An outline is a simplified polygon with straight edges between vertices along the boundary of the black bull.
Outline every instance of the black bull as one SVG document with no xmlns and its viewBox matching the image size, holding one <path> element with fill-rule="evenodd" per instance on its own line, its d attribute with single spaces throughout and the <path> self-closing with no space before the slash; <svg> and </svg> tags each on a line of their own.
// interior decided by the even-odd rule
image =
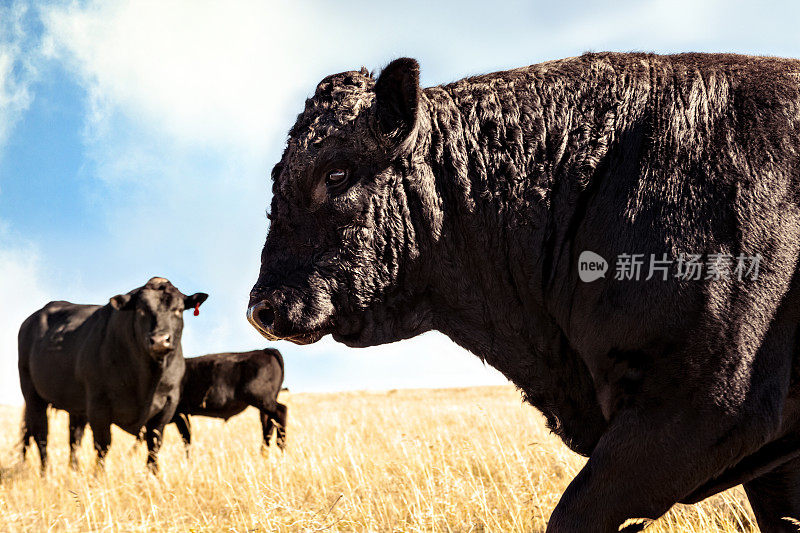
<svg viewBox="0 0 800 533">
<path fill-rule="evenodd" d="M 47 408 L 51 406 L 69 412 L 70 464 L 77 467 L 75 452 L 80 443 L 87 421 L 91 427 L 99 462 L 103 461 L 111 442 L 111 423 L 115 424 L 127 432 L 137 436 L 144 425 L 148 449 L 148 466 L 154 470 L 165 424 L 171 420 L 178 403 L 184 370 L 181 342 L 184 311 L 200 305 L 209 296 L 202 292 L 186 297 L 165 278 L 154 277 L 140 288 L 112 297 L 107 305 L 83 305 L 62 301 L 50 302 L 23 322 L 19 334 L 19 374 L 25 405 L 23 429 L 23 456 L 31 440 L 38 445 L 43 471 L 46 465 L 48 425 Z"/>
<path fill-rule="evenodd" d="M 800 61 L 730 55 L 587 54 L 579 57 L 466 79 L 422 90 L 416 60 L 396 59 L 375 80 L 365 69 L 329 76 L 320 83 L 291 130 L 287 148 L 273 171 L 273 196 L 260 276 L 251 294 L 248 318 L 267 337 L 309 343 L 327 334 L 351 346 L 375 345 L 437 329 L 503 372 L 547 418 L 551 429 L 572 449 L 590 458 L 553 511 L 547 531 L 614 531 L 628 519 L 657 518 L 678 501 L 693 502 L 742 482 L 762 530 L 793 530 L 781 517 L 800 518 L 800 397 L 798 357 L 800 314 Z M 731 267 L 725 275 L 685 275 L 685 260 L 706 263 L 712 258 L 760 258 L 758 274 Z M 616 260 L 624 254 L 642 254 L 646 269 L 651 258 L 671 260 L 667 275 L 615 276 Z M 606 276 L 590 282 L 579 279 L 579 256 L 591 250 L 612 263 Z"/>
</svg>

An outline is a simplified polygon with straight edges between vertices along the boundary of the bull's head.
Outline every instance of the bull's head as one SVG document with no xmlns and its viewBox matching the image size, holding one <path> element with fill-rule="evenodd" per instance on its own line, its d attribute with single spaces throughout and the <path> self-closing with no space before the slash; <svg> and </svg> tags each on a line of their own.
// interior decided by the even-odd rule
<svg viewBox="0 0 800 533">
<path fill-rule="evenodd" d="M 420 221 L 416 220 L 423 178 L 431 178 L 422 149 L 420 132 L 425 102 L 419 84 L 418 62 L 406 58 L 393 61 L 375 81 L 365 69 L 330 76 L 321 81 L 291 130 L 284 154 L 272 171 L 273 195 L 269 216 L 271 224 L 262 255 L 260 275 L 249 297 L 248 320 L 268 339 L 286 339 L 302 345 L 314 342 L 330 332 L 336 340 L 355 346 L 371 345 L 410 337 L 430 328 L 426 310 L 411 274 L 411 264 L 418 260 Z"/>
<path fill-rule="evenodd" d="M 124 294 L 117 295 L 111 298 L 109 304 L 117 311 L 130 313 L 133 324 L 133 333 L 135 341 L 156 361 L 163 361 L 169 353 L 181 346 L 181 339 L 183 327 L 183 312 L 200 305 L 208 298 L 208 294 L 198 293 L 188 296 L 183 294 L 165 278 L 153 277 L 143 286 Z"/>
</svg>

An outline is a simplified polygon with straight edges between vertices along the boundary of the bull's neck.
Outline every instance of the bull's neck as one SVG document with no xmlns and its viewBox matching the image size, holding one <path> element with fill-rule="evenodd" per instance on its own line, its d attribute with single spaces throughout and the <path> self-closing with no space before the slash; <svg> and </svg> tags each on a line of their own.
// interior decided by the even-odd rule
<svg viewBox="0 0 800 533">
<path fill-rule="evenodd" d="M 490 361 L 495 357 L 491 352 L 509 349 L 507 338 L 516 340 L 534 329 L 527 322 L 531 317 L 546 314 L 543 287 L 544 256 L 541 252 L 551 231 L 550 222 L 552 218 L 549 204 L 562 155 L 558 147 L 569 141 L 569 115 L 560 111 L 567 108 L 566 94 L 554 94 L 539 79 L 510 77 L 468 79 L 449 86 L 426 89 L 420 143 L 428 153 L 425 163 L 430 166 L 440 207 L 442 231 L 432 239 L 430 252 L 422 255 L 433 259 L 428 267 L 435 272 L 430 283 L 436 327 L 461 344 Z M 437 309 L 446 309 L 447 313 L 436 314 Z"/>
<path fill-rule="evenodd" d="M 574 420 L 590 420 L 584 430 L 565 428 L 562 437 L 575 440 L 575 448 L 584 451 L 591 446 L 603 423 L 594 398 L 588 373 L 549 309 L 549 283 L 553 266 L 552 250 L 564 233 L 561 224 L 570 221 L 581 194 L 595 177 L 597 165 L 606 155 L 607 113 L 602 100 L 576 108 L 575 101 L 588 102 L 603 82 L 602 76 L 558 80 L 529 70 L 526 75 L 512 73 L 497 77 L 478 78 L 426 90 L 419 145 L 424 147 L 425 160 L 435 185 L 439 209 L 433 211 L 441 220 L 441 231 L 430 233 L 425 267 L 430 273 L 428 284 L 434 327 L 499 369 L 547 414 L 554 426 L 573 415 L 570 410 L 586 411 Z M 581 381 L 570 401 L 564 402 L 563 382 Z M 576 124 L 576 115 L 586 123 Z"/>
<path fill-rule="evenodd" d="M 647 96 L 645 89 L 631 105 L 630 88 L 641 71 L 619 72 L 623 67 L 610 63 L 615 59 L 582 57 L 507 72 L 462 80 L 451 85 L 425 89 L 415 165 L 421 178 L 433 183 L 419 188 L 436 198 L 419 203 L 428 206 L 423 219 L 439 221 L 422 233 L 430 237 L 425 257 L 432 258 L 429 267 L 435 270 L 431 290 L 449 311 L 458 310 L 459 318 L 439 317 L 443 327 L 449 327 L 449 322 L 479 321 L 515 336 L 518 328 L 528 329 L 520 315 L 547 315 L 551 308 L 553 273 L 564 266 L 564 244 L 581 221 L 581 205 L 590 199 L 592 188 L 599 183 L 618 129 L 628 128 L 640 113 Z M 495 313 L 489 306 L 502 306 L 504 313 Z"/>
</svg>

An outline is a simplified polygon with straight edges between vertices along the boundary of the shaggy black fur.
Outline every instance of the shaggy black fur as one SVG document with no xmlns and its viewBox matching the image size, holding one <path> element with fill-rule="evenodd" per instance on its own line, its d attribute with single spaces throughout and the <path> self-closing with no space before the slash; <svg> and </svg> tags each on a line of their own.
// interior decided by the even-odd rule
<svg viewBox="0 0 800 533">
<path fill-rule="evenodd" d="M 307 344 L 329 333 L 350 346 L 375 345 L 437 329 L 503 372 L 546 417 L 550 426 L 571 448 L 590 457 L 554 511 L 547 531 L 614 531 L 629 518 L 657 518 L 679 500 L 693 501 L 743 481 L 763 530 L 789 530 L 782 516 L 800 517 L 799 491 L 775 491 L 800 479 L 798 356 L 800 305 L 796 275 L 800 241 L 800 61 L 732 55 L 683 54 L 671 56 L 600 53 L 465 79 L 445 86 L 420 89 L 417 61 L 396 59 L 375 80 L 362 70 L 325 77 L 290 132 L 287 149 L 274 169 L 271 225 L 247 316 L 265 336 Z M 622 254 L 741 254 L 762 256 L 758 278 L 615 280 L 613 259 Z M 588 284 L 578 279 L 578 255 L 588 249 L 612 261 L 612 272 Z"/>
<path fill-rule="evenodd" d="M 144 425 L 148 449 L 148 467 L 155 472 L 157 468 L 156 457 L 161 444 L 164 425 L 171 420 L 177 406 L 185 367 L 181 344 L 184 311 L 203 303 L 209 295 L 202 293 L 186 296 L 164 278 L 153 277 L 143 287 L 112 297 L 107 305 L 83 305 L 62 301 L 50 302 L 23 322 L 19 334 L 19 374 L 25 405 L 22 448 L 23 458 L 31 438 L 36 442 L 44 471 L 47 457 L 46 450 L 48 429 L 47 410 L 49 406 L 69 412 L 70 440 L 70 464 L 77 467 L 76 451 L 80 444 L 86 424 L 90 424 L 101 465 L 111 443 L 111 423 L 134 435 L 139 435 Z"/>
</svg>

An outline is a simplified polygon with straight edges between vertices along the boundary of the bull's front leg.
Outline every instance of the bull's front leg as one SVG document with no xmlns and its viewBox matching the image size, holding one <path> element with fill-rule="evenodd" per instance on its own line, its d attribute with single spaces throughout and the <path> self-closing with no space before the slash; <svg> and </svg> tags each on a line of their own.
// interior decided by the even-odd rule
<svg viewBox="0 0 800 533">
<path fill-rule="evenodd" d="M 640 531 L 651 521 L 666 513 L 672 506 L 702 484 L 735 462 L 750 449 L 758 446 L 753 436 L 766 434 L 763 421 L 748 419 L 733 420 L 710 408 L 704 411 L 688 409 L 676 413 L 665 406 L 658 409 L 634 409 L 617 413 L 608 430 L 601 439 L 585 466 L 571 482 L 552 514 L 547 529 L 548 533 Z"/>
<path fill-rule="evenodd" d="M 797 325 L 794 313 L 778 314 L 757 349 L 747 344 L 733 345 L 708 353 L 696 343 L 682 349 L 644 358 L 637 371 L 623 373 L 623 382 L 599 378 L 594 382 L 599 398 L 605 398 L 604 411 L 609 413 L 609 425 L 584 467 L 570 484 L 553 512 L 547 532 L 615 532 L 629 520 L 658 518 L 680 501 L 774 439 L 780 430 L 795 349 Z M 642 526 L 630 525 L 625 531 L 641 530 Z"/>
<path fill-rule="evenodd" d="M 77 455 L 83 436 L 87 419 L 83 416 L 70 413 L 69 418 L 69 434 L 70 452 L 69 459 L 70 467 L 74 470 L 78 470 L 78 462 Z"/>
<path fill-rule="evenodd" d="M 104 466 L 104 461 L 111 443 L 111 423 L 112 418 L 110 404 L 104 396 L 90 396 L 87 412 L 89 424 L 92 431 L 94 441 L 94 445 L 97 455 L 97 466 L 102 469 Z"/>
<path fill-rule="evenodd" d="M 158 471 L 157 456 L 162 443 L 164 428 L 172 419 L 176 408 L 176 402 L 170 398 L 166 403 L 163 410 L 157 415 L 147 422 L 145 426 L 145 436 L 148 450 L 147 465 L 148 469 L 155 475 Z"/>
<path fill-rule="evenodd" d="M 151 421 L 146 424 L 146 431 L 145 435 L 148 452 L 147 461 L 147 468 L 154 474 L 158 473 L 157 455 L 161 447 L 164 424 L 161 424 Z"/>
</svg>

